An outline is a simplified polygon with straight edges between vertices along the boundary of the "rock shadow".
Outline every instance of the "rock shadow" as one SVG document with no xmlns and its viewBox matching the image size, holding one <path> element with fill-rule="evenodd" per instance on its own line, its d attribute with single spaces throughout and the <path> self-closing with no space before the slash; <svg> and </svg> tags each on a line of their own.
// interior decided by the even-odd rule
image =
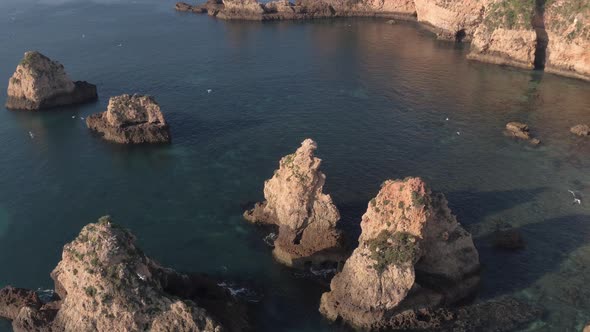
<svg viewBox="0 0 590 332">
<path fill-rule="evenodd" d="M 527 246 L 523 249 L 518 251 L 497 250 L 493 246 L 493 234 L 480 238 L 478 248 L 483 267 L 481 297 L 488 298 L 505 294 L 509 294 L 529 287 L 545 275 L 559 270 L 560 266 L 572 252 L 582 246 L 587 245 L 590 234 L 590 215 L 577 214 L 547 219 L 538 223 L 528 224 L 514 229 L 519 231 L 523 236 Z"/>
</svg>

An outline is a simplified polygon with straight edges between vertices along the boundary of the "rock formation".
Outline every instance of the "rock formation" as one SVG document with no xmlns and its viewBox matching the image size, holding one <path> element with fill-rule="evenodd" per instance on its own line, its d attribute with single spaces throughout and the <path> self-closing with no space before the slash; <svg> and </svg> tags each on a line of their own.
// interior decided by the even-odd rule
<svg viewBox="0 0 590 332">
<path fill-rule="evenodd" d="M 289 266 L 302 267 L 309 264 L 318 265 L 327 262 L 338 262 L 343 259 L 342 254 L 342 236 L 335 226 L 341 217 L 330 196 L 322 192 L 325 181 L 325 176 L 319 169 L 322 161 L 313 155 L 318 146 L 312 139 L 305 139 L 295 153 L 283 157 L 280 162 L 279 169 L 275 171 L 273 177 L 265 182 L 264 191 L 265 202 L 257 203 L 254 209 L 245 212 L 244 217 L 248 220 L 256 223 L 276 225 L 279 229 L 278 236 L 274 243 L 273 253 L 276 259 Z"/>
<path fill-rule="evenodd" d="M 579 124 L 570 128 L 570 132 L 576 135 L 581 136 L 586 136 L 590 135 L 590 126 L 583 124 Z"/>
<path fill-rule="evenodd" d="M 443 39 L 458 41 L 472 41 L 471 50 L 467 57 L 472 60 L 531 69 L 535 68 L 562 75 L 590 80 L 590 5 L 584 0 L 519 1 L 513 0 L 309 0 L 298 0 L 294 3 L 284 0 L 261 3 L 254 0 L 210 0 L 202 5 L 194 6 L 184 3 L 177 3 L 176 10 L 203 13 L 224 19 L 259 20 L 289 20 L 358 16 L 384 17 L 419 21 Z"/>
<path fill-rule="evenodd" d="M 544 13 L 544 21 L 548 42 L 546 51 L 547 55 L 545 66 L 545 71 L 562 75 L 588 80 L 590 80 L 590 2 L 583 0 L 553 0 L 551 1 L 546 1 L 546 7 Z"/>
<path fill-rule="evenodd" d="M 97 98 L 96 86 L 82 81 L 73 82 L 67 75 L 63 66 L 59 63 L 50 59 L 38 52 L 25 52 L 24 57 L 18 65 L 15 72 L 9 80 L 7 92 L 8 96 L 6 104 L 6 108 L 10 109 L 31 110 L 37 110 L 81 103 L 96 100 Z"/>
<path fill-rule="evenodd" d="M 471 51 L 467 58 L 502 65 L 509 65 L 529 69 L 533 69 L 535 65 L 535 55 L 537 44 L 537 36 L 531 22 L 535 11 L 535 1 L 493 0 L 486 6 L 482 22 L 475 31 L 471 47 Z"/>
<path fill-rule="evenodd" d="M 55 290 L 61 300 L 42 305 L 34 292 L 9 288 L 0 291 L 0 315 L 12 320 L 15 331 L 158 331 L 203 331 L 242 330 L 247 328 L 243 321 L 232 323 L 234 317 L 241 321 L 242 309 L 227 296 L 224 290 L 211 283 L 164 268 L 144 254 L 135 244 L 135 238 L 130 232 L 115 224 L 107 217 L 102 217 L 99 222 L 85 226 L 75 240 L 64 247 L 62 259 L 51 274 L 55 282 Z"/>
<path fill-rule="evenodd" d="M 359 239 L 359 244 L 340 272 L 332 279 L 330 291 L 322 295 L 320 310 L 330 321 L 340 319 L 358 328 L 375 329 L 398 328 L 400 323 L 398 315 L 407 310 L 417 310 L 455 303 L 472 295 L 477 289 L 479 282 L 479 256 L 470 235 L 457 221 L 447 206 L 447 202 L 443 194 L 433 194 L 419 177 L 385 182 L 377 196 L 371 200 L 361 222 L 362 232 Z"/>
<path fill-rule="evenodd" d="M 122 95 L 113 97 L 109 101 L 107 111 L 89 116 L 86 120 L 88 128 L 101 133 L 106 140 L 112 141 L 118 143 L 134 144 L 147 143 L 166 143 L 170 142 L 170 137 L 169 128 L 158 105 L 152 96 L 132 95 Z"/>
<path fill-rule="evenodd" d="M 513 137 L 523 140 L 527 141 L 533 145 L 537 145 L 540 144 L 540 140 L 531 136 L 528 125 L 520 122 L 510 122 L 506 124 L 505 135 Z"/>
<path fill-rule="evenodd" d="M 589 324 L 584 328 L 583 332 L 590 332 L 590 324 Z"/>
<path fill-rule="evenodd" d="M 418 21 L 424 23 L 437 34 L 438 38 L 443 39 L 459 41 L 469 41 L 482 20 L 485 6 L 483 1 L 445 0 L 414 0 L 417 13 Z"/>
</svg>

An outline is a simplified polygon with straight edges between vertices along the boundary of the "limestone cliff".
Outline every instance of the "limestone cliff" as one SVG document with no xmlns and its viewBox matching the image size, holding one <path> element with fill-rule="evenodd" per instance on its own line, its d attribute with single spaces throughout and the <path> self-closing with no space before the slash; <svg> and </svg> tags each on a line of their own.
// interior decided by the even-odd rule
<svg viewBox="0 0 590 332">
<path fill-rule="evenodd" d="M 313 155 L 318 146 L 312 139 L 305 139 L 295 153 L 283 157 L 280 162 L 279 169 L 275 171 L 273 177 L 265 182 L 264 191 L 265 201 L 256 205 L 254 209 L 245 212 L 245 218 L 253 222 L 277 225 L 279 229 L 278 237 L 274 243 L 275 247 L 273 253 L 278 260 L 286 265 L 300 267 L 310 263 L 319 264 L 329 261 L 339 261 L 342 257 L 342 236 L 336 228 L 340 215 L 330 196 L 322 192 L 326 177 L 320 170 L 321 160 Z"/>
<path fill-rule="evenodd" d="M 456 302 L 469 296 L 476 290 L 479 282 L 479 257 L 470 235 L 457 221 L 449 209 L 444 195 L 432 193 L 420 178 L 409 178 L 402 181 L 386 180 L 377 196 L 371 200 L 361 222 L 362 233 L 359 239 L 359 244 L 340 272 L 332 279 L 330 291 L 322 295 L 320 310 L 330 320 L 342 319 L 355 327 L 371 329 L 394 328 L 400 327 L 398 315 L 407 310 L 417 310 Z"/>
<path fill-rule="evenodd" d="M 123 95 L 114 97 L 109 100 L 107 111 L 89 116 L 86 120 L 87 127 L 102 134 L 104 139 L 118 143 L 132 144 L 149 143 L 165 143 L 170 142 L 170 137 L 169 128 L 160 109 L 160 107 L 152 96 L 134 95 Z"/>
<path fill-rule="evenodd" d="M 9 80 L 7 91 L 8 96 L 6 104 L 7 109 L 37 110 L 74 104 L 95 100 L 97 97 L 96 86 L 85 82 L 75 82 L 71 81 L 61 64 L 52 60 L 38 52 L 25 52 L 24 57 L 18 65 L 15 72 Z"/>
<path fill-rule="evenodd" d="M 478 25 L 481 23 L 485 7 L 485 1 L 447 0 L 414 0 L 417 13 L 417 17 L 418 21 L 426 24 L 442 39 L 461 41 L 467 41 L 471 39 Z"/>
<path fill-rule="evenodd" d="M 134 236 L 127 230 L 113 223 L 109 217 L 102 217 L 99 222 L 85 226 L 75 240 L 64 246 L 62 259 L 51 274 L 55 282 L 55 290 L 61 300 L 42 306 L 34 293 L 24 291 L 16 292 L 10 288 L 0 291 L 0 315 L 12 320 L 15 331 L 204 331 L 242 330 L 247 327 L 242 321 L 237 324 L 228 323 L 222 328 L 221 321 L 232 321 L 231 315 L 240 315 L 240 308 L 229 301 L 214 305 L 204 294 L 216 292 L 215 298 L 223 299 L 224 290 L 216 286 L 163 267 L 147 256 L 136 246 Z M 6 301 L 6 294 L 12 294 L 13 301 Z M 207 310 L 203 309 L 204 304 L 208 304 Z"/>
<path fill-rule="evenodd" d="M 545 71 L 554 73 L 583 79 L 590 80 L 590 2 L 586 0 L 547 0 L 545 4 L 544 21 L 548 41 L 546 55 Z"/>
<path fill-rule="evenodd" d="M 530 69 L 535 68 L 535 56 L 537 44 L 537 35 L 532 25 L 532 21 L 535 10 L 535 2 L 530 0 L 521 1 L 511 0 L 494 0 L 486 6 L 482 23 L 476 28 L 471 47 L 471 51 L 467 58 L 497 64 L 515 66 Z"/>
</svg>

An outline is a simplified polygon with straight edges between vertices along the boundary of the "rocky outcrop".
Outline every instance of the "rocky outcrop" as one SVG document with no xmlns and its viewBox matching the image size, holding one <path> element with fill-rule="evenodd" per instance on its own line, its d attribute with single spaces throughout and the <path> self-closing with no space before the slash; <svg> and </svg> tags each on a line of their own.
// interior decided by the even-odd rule
<svg viewBox="0 0 590 332">
<path fill-rule="evenodd" d="M 583 124 L 579 124 L 570 128 L 570 132 L 576 135 L 581 136 L 586 136 L 590 135 L 590 126 Z"/>
<path fill-rule="evenodd" d="M 102 217 L 99 222 L 85 226 L 76 239 L 64 247 L 62 259 L 51 274 L 55 282 L 55 289 L 61 300 L 53 303 L 53 317 L 44 313 L 50 309 L 41 307 L 33 292 L 19 291 L 17 298 L 7 304 L 2 295 L 15 291 L 10 288 L 0 291 L 0 315 L 12 320 L 17 331 L 171 331 L 241 331 L 247 326 L 241 319 L 241 309 L 226 295 L 224 290 L 211 283 L 163 267 L 143 253 L 135 244 L 135 238 L 129 231 L 113 223 L 109 217 Z M 239 323 L 230 323 L 233 317 L 238 317 Z M 35 328 L 29 325 L 35 323 Z"/>
<path fill-rule="evenodd" d="M 284 0 L 280 0 L 263 3 L 253 0 L 224 0 L 214 5 L 209 2 L 202 5 L 194 6 L 184 3 L 176 3 L 176 10 L 180 11 L 200 13 L 205 12 L 212 16 L 228 20 L 254 20 L 258 21 L 277 20 L 293 20 L 355 16 L 373 16 L 397 18 L 414 18 L 416 10 L 413 0 L 369 0 L 357 1 L 335 0 L 298 0 L 294 3 Z"/>
<path fill-rule="evenodd" d="M 153 143 L 166 143 L 170 142 L 170 137 L 169 128 L 158 105 L 153 97 L 149 96 L 135 95 L 121 95 L 110 99 L 108 106 L 107 111 L 89 116 L 86 120 L 88 128 L 101 133 L 106 140 L 118 143 L 130 144 Z"/>
<path fill-rule="evenodd" d="M 27 110 L 38 110 L 76 104 L 96 100 L 97 98 L 96 86 L 82 81 L 73 82 L 67 75 L 63 66 L 59 63 L 50 59 L 38 52 L 33 51 L 25 53 L 24 57 L 18 65 L 15 72 L 9 80 L 7 95 L 6 108 L 10 109 Z"/>
<path fill-rule="evenodd" d="M 562 75 L 588 80 L 590 80 L 590 3 L 585 0 L 553 0 L 546 2 L 544 14 L 544 21 L 548 40 L 547 49 L 547 56 L 545 66 L 545 71 Z"/>
<path fill-rule="evenodd" d="M 506 130 L 504 131 L 505 135 L 527 141 L 533 145 L 537 145 L 540 144 L 540 140 L 531 136 L 530 131 L 528 125 L 520 122 L 510 122 L 506 124 Z"/>
<path fill-rule="evenodd" d="M 398 328 L 400 324 L 400 314 L 408 310 L 417 311 L 428 308 L 434 308 L 467 298 L 475 292 L 479 283 L 479 256 L 470 235 L 457 221 L 449 209 L 444 194 L 433 194 L 419 177 L 385 182 L 377 196 L 371 200 L 361 222 L 362 233 L 359 238 L 359 245 L 344 265 L 343 269 L 332 280 L 329 292 L 322 294 L 320 310 L 329 320 L 341 319 L 355 327 L 370 329 Z"/>
<path fill-rule="evenodd" d="M 485 7 L 483 1 L 447 0 L 414 0 L 417 14 L 418 21 L 424 23 L 434 31 L 440 39 L 459 41 L 469 41 L 472 37 L 482 20 Z"/>
<path fill-rule="evenodd" d="M 590 324 L 589 324 L 584 328 L 583 332 L 590 332 Z"/>
<path fill-rule="evenodd" d="M 474 60 L 503 65 L 508 65 L 530 69 L 535 68 L 535 56 L 537 44 L 537 35 L 531 23 L 535 10 L 535 1 L 493 0 L 486 6 L 482 22 L 475 31 L 471 47 L 471 51 L 467 58 Z"/>
<path fill-rule="evenodd" d="M 257 223 L 275 225 L 279 228 L 278 236 L 274 242 L 274 248 L 273 253 L 276 259 L 289 266 L 300 267 L 308 265 L 319 265 L 329 262 L 338 262 L 343 259 L 342 238 L 340 231 L 336 228 L 340 215 L 330 196 L 322 192 L 326 177 L 320 170 L 321 160 L 314 155 L 317 145 L 312 139 L 305 139 L 295 153 L 282 157 L 279 166 L 272 178 L 265 182 L 264 191 L 265 201 L 257 204 L 253 209 L 245 212 L 244 216 L 247 220 Z"/>
</svg>

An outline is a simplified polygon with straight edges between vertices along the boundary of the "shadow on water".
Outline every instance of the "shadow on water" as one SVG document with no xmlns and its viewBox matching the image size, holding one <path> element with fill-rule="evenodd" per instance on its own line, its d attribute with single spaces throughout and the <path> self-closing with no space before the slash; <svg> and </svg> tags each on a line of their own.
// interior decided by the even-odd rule
<svg viewBox="0 0 590 332">
<path fill-rule="evenodd" d="M 512 293 L 529 287 L 546 274 L 559 270 L 560 265 L 565 261 L 572 252 L 588 243 L 587 239 L 590 234 L 590 215 L 569 215 L 553 218 L 516 228 L 524 237 L 526 244 L 526 248 L 517 252 L 499 250 L 492 247 L 493 234 L 480 238 L 477 242 L 481 262 L 484 267 L 483 274 L 483 289 L 482 296 L 486 298 Z"/>
<path fill-rule="evenodd" d="M 487 216 L 532 201 L 538 195 L 547 190 L 544 186 L 530 189 L 519 189 L 500 191 L 487 191 L 483 192 L 471 191 L 456 191 L 445 194 L 449 202 L 449 206 L 457 218 L 460 223 L 468 227 L 479 223 Z"/>
</svg>

